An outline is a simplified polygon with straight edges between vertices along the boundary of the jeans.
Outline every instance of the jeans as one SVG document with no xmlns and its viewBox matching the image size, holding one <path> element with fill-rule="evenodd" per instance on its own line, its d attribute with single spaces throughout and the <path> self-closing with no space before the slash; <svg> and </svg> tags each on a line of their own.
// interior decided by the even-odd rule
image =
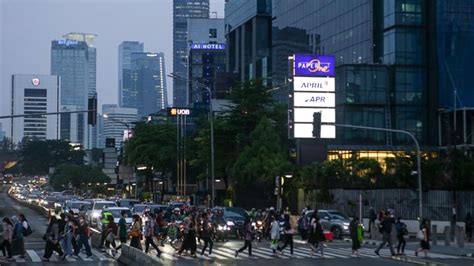
<svg viewBox="0 0 474 266">
<path fill-rule="evenodd" d="M 149 235 L 151 236 L 146 236 L 145 239 L 145 253 L 148 253 L 149 247 L 151 245 L 156 250 L 159 255 L 161 252 L 157 246 L 154 242 L 153 240 L 153 236 Z"/>
<path fill-rule="evenodd" d="M 202 239 L 204 240 L 204 245 L 202 250 L 201 255 L 204 255 L 204 253 L 207 247 L 209 246 L 209 254 L 213 253 L 212 252 L 213 244 L 213 242 L 210 236 L 206 236 Z"/>
<path fill-rule="evenodd" d="M 383 235 L 382 242 L 376 250 L 377 254 L 387 243 L 388 245 L 388 246 L 393 257 L 395 254 L 392 243 L 391 238 L 391 234 L 389 233 L 384 232 Z"/>
<path fill-rule="evenodd" d="M 293 256 L 293 235 L 291 234 L 285 234 L 284 237 L 284 245 L 277 250 L 281 251 L 285 249 L 289 244 L 290 246 L 290 252 Z"/>
<path fill-rule="evenodd" d="M 238 250 L 238 254 L 239 253 L 243 251 L 247 248 L 248 248 L 248 255 L 251 256 L 252 254 L 252 241 L 250 240 L 245 240 L 244 245 L 243 247 Z"/>
<path fill-rule="evenodd" d="M 76 250 L 74 255 L 76 255 L 76 257 L 79 253 L 79 251 L 82 247 L 83 244 L 85 247 L 87 256 L 92 256 L 91 248 L 89 244 L 89 240 L 87 236 L 82 234 L 80 235 L 79 236 L 79 240 L 77 244 L 78 245 L 78 249 Z"/>
<path fill-rule="evenodd" d="M 67 255 L 73 255 L 73 248 L 72 239 L 73 237 L 71 232 L 67 233 L 61 239 L 61 245 L 64 251 Z"/>
</svg>

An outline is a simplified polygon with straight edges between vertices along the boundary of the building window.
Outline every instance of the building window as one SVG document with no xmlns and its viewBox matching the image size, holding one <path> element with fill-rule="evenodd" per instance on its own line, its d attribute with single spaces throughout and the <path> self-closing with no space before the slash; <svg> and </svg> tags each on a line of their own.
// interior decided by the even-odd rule
<svg viewBox="0 0 474 266">
<path fill-rule="evenodd" d="M 213 28 L 209 29 L 209 38 L 217 38 L 217 30 L 218 29 Z"/>
</svg>

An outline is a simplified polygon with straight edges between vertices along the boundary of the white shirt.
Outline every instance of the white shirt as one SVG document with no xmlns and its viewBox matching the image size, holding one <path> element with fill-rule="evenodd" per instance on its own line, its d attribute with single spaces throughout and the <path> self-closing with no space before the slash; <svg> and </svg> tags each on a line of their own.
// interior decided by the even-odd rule
<svg viewBox="0 0 474 266">
<path fill-rule="evenodd" d="M 273 240 L 278 240 L 279 238 L 280 233 L 279 222 L 275 220 L 271 223 L 271 230 L 270 232 L 272 241 Z"/>
</svg>

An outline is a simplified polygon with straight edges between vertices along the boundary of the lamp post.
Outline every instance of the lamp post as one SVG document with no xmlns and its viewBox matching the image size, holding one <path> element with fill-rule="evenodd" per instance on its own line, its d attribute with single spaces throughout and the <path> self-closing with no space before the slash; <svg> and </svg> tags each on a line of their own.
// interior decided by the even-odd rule
<svg viewBox="0 0 474 266">
<path fill-rule="evenodd" d="M 214 207 L 215 193 L 215 185 L 216 179 L 215 181 L 214 152 L 214 133 L 213 120 L 212 97 L 212 90 L 206 85 L 199 82 L 193 80 L 189 80 L 173 73 L 172 73 L 168 75 L 168 76 L 174 79 L 181 80 L 195 84 L 198 87 L 205 90 L 209 93 L 209 111 L 210 127 L 211 133 L 210 131 L 211 153 L 211 207 Z"/>
</svg>

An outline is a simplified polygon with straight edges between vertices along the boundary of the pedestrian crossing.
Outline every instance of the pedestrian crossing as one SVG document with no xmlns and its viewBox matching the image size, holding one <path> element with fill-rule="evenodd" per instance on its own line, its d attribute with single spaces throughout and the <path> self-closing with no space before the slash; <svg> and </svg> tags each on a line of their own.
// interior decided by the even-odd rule
<svg viewBox="0 0 474 266">
<path fill-rule="evenodd" d="M 68 256 L 63 260 L 58 254 L 54 253 L 50 258 L 50 262 L 78 262 L 76 263 L 85 262 L 100 262 L 113 261 L 113 259 L 106 254 L 103 253 L 92 248 L 92 255 L 93 256 L 89 257 L 81 251 L 78 257 Z M 3 260 L 5 261 L 0 260 L 0 265 L 4 265 L 4 263 L 43 263 L 42 259 L 44 255 L 44 250 L 27 249 L 26 252 L 25 257 L 15 256 L 10 260 Z"/>
<path fill-rule="evenodd" d="M 311 251 L 309 247 L 305 246 L 295 246 L 292 254 L 290 254 L 290 247 L 286 248 L 283 253 L 277 252 L 277 256 L 273 256 L 272 249 L 266 244 L 253 245 L 252 250 L 252 257 L 249 258 L 247 249 L 235 257 L 235 251 L 240 247 L 235 245 L 227 245 L 228 243 L 220 245 L 218 244 L 213 247 L 212 254 L 208 257 L 199 255 L 202 247 L 198 246 L 197 253 L 197 258 L 194 258 L 184 252 L 182 256 L 176 256 L 173 248 L 167 245 L 164 247 L 159 247 L 162 252 L 160 259 L 163 260 L 170 260 L 174 261 L 183 260 L 226 260 L 269 259 L 322 259 L 319 250 L 317 254 L 311 255 Z M 353 258 L 350 246 L 341 246 L 339 245 L 331 246 L 330 245 L 324 248 L 324 259 L 348 259 Z M 376 255 L 374 251 L 376 249 L 366 248 L 360 248 L 358 258 L 363 259 L 392 258 L 389 249 L 383 249 L 379 252 L 380 256 Z M 430 252 L 428 257 L 436 259 L 458 259 L 462 257 L 433 253 Z M 406 251 L 405 257 L 416 258 L 416 257 L 413 251 Z M 154 250 L 152 248 L 148 254 L 155 257 L 158 253 Z M 206 250 L 207 255 L 208 250 Z"/>
</svg>

